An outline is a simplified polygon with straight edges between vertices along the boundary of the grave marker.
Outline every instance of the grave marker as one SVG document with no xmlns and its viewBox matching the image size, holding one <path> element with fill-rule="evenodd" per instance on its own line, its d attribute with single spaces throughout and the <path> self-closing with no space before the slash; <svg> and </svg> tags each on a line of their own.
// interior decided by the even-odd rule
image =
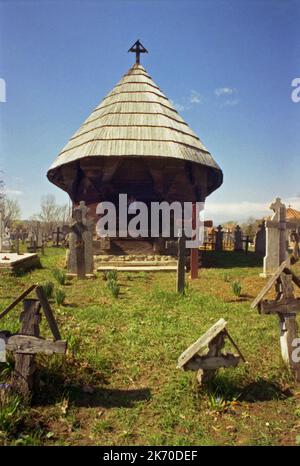
<svg viewBox="0 0 300 466">
<path fill-rule="evenodd" d="M 282 203 L 280 198 L 276 198 L 276 200 L 270 205 L 270 209 L 274 211 L 274 213 L 271 219 L 265 221 L 266 231 L 266 254 L 264 258 L 263 269 L 261 276 L 266 277 L 270 276 L 275 272 L 282 262 L 286 261 L 287 255 L 287 227 L 291 227 L 293 225 L 286 221 L 286 206 Z"/>
<path fill-rule="evenodd" d="M 30 396 L 36 384 L 36 377 L 35 354 L 39 353 L 50 354 L 56 353 L 65 354 L 67 345 L 61 339 L 57 324 L 42 287 L 36 285 L 32 285 L 17 298 L 4 310 L 0 314 L 0 319 L 2 318 L 20 302 L 23 301 L 23 310 L 20 315 L 21 328 L 19 333 L 12 334 L 8 331 L 0 331 L 0 360 L 5 358 L 6 349 L 13 352 L 15 357 L 15 364 L 12 376 L 12 389 L 26 398 Z M 40 337 L 40 331 L 39 326 L 41 318 L 41 305 L 54 338 L 54 341 L 44 339 Z M 23 299 L 36 288 L 37 299 Z"/>
<path fill-rule="evenodd" d="M 215 250 L 218 251 L 222 251 L 223 249 L 223 232 L 222 227 L 220 224 L 217 228 L 217 229 L 215 232 Z"/>
<path fill-rule="evenodd" d="M 240 226 L 238 224 L 235 228 L 234 233 L 234 251 L 241 251 L 243 250 L 243 246 L 242 231 Z"/>
<path fill-rule="evenodd" d="M 222 318 L 217 322 L 195 342 L 186 350 L 181 354 L 178 360 L 177 368 L 184 370 L 188 370 L 197 371 L 197 379 L 200 385 L 209 381 L 215 376 L 216 370 L 222 367 L 236 367 L 241 359 L 245 362 L 245 359 L 234 341 L 226 329 L 227 322 Z M 225 338 L 228 338 L 238 352 L 238 356 L 230 353 L 222 353 L 222 349 L 225 343 Z"/>
<path fill-rule="evenodd" d="M 300 299 L 294 296 L 294 284 L 300 288 L 300 280 L 289 268 L 289 259 L 283 262 L 251 305 L 252 308 L 257 307 L 260 314 L 277 314 L 279 319 L 280 339 L 281 352 L 282 358 L 286 365 L 290 368 L 294 375 L 296 380 L 300 382 L 300 362 L 294 361 L 292 355 L 295 348 L 292 343 L 297 339 L 297 327 L 296 316 L 300 311 Z M 274 285 L 277 295 L 275 300 L 265 300 L 264 298 Z"/>
<path fill-rule="evenodd" d="M 264 222 L 263 223 L 259 225 L 258 230 L 256 233 L 255 238 L 255 253 L 260 256 L 265 256 L 266 252 L 266 228 Z"/>
<path fill-rule="evenodd" d="M 79 278 L 84 278 L 88 275 L 93 275 L 94 268 L 93 257 L 93 219 L 86 218 L 90 208 L 85 206 L 85 202 L 81 201 L 78 207 L 74 208 L 73 213 L 73 222 L 69 228 L 69 250 L 67 258 L 67 267 L 69 275 L 75 275 Z"/>
</svg>

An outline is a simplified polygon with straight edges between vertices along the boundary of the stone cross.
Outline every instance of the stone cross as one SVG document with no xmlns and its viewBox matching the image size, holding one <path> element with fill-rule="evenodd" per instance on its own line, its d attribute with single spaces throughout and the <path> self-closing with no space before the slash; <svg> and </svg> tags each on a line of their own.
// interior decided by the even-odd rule
<svg viewBox="0 0 300 466">
<path fill-rule="evenodd" d="M 282 262 L 286 260 L 287 256 L 287 232 L 286 209 L 285 205 L 282 203 L 280 198 L 276 198 L 276 200 L 270 205 L 270 209 L 274 211 L 274 213 L 271 219 L 265 221 L 266 231 L 266 254 L 264 258 L 263 271 L 262 276 L 266 277 L 274 273 Z"/>
<path fill-rule="evenodd" d="M 256 233 L 255 238 L 255 252 L 256 254 L 261 256 L 265 256 L 266 250 L 266 231 L 265 224 L 263 223 L 259 225 L 258 230 Z"/>
<path fill-rule="evenodd" d="M 2 252 L 10 252 L 11 250 L 11 236 L 10 229 L 7 227 L 4 228 L 4 233 L 2 237 L 2 247 L 1 245 Z"/>
<path fill-rule="evenodd" d="M 88 274 L 93 274 L 94 265 L 93 262 L 93 220 L 87 217 L 89 209 L 82 200 L 77 208 L 76 206 L 73 211 L 73 221 L 69 228 L 69 249 L 67 257 L 67 265 L 68 273 L 74 275 L 76 274 L 78 278 L 84 278 Z"/>
<path fill-rule="evenodd" d="M 242 231 L 239 225 L 237 225 L 234 232 L 234 251 L 242 251 L 243 249 Z"/>
</svg>

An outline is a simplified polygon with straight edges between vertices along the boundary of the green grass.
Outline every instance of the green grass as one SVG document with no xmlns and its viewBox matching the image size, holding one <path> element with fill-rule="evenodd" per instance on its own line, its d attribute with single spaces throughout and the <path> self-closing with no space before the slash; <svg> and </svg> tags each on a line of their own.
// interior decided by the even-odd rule
<svg viewBox="0 0 300 466">
<path fill-rule="evenodd" d="M 54 269 L 53 272 L 53 276 L 60 285 L 65 285 L 66 283 L 66 272 L 64 270 L 58 269 Z"/>
<path fill-rule="evenodd" d="M 53 296 L 54 288 L 54 284 L 50 281 L 46 281 L 46 282 L 42 284 L 42 287 L 47 298 L 47 299 L 51 299 Z"/>
<path fill-rule="evenodd" d="M 64 305 L 65 300 L 66 296 L 66 292 L 59 288 L 55 290 L 55 301 L 58 306 Z"/>
<path fill-rule="evenodd" d="M 176 276 L 172 273 L 149 273 L 139 274 L 119 273 L 116 278 L 98 274 L 95 280 L 72 280 L 63 287 L 65 295 L 64 306 L 51 303 L 63 337 L 68 341 L 68 355 L 38 356 L 37 361 L 40 374 L 41 388 L 34 398 L 32 406 L 21 411 L 10 401 L 1 422 L 6 426 L 0 437 L 0 444 L 16 445 L 84 445 L 88 444 L 123 445 L 263 445 L 296 444 L 300 433 L 299 422 L 299 397 L 290 395 L 298 392 L 289 374 L 284 368 L 280 358 L 278 324 L 276 316 L 262 316 L 250 308 L 250 303 L 266 282 L 258 276 L 262 266 L 254 254 L 205 252 L 204 260 L 205 268 L 200 271 L 198 280 L 190 282 L 183 296 L 175 292 Z M 217 377 L 205 388 L 199 388 L 195 373 L 176 370 L 178 356 L 194 341 L 222 316 L 228 323 L 228 330 L 247 359 L 247 364 L 242 363 L 235 369 L 220 370 Z M 17 276 L 1 276 L 0 291 L 0 311 L 31 283 L 52 281 L 54 270 L 63 268 L 65 251 L 57 248 L 47 248 L 41 259 L 43 268 Z M 1 320 L 1 328 L 15 332 L 19 329 L 20 304 Z M 0 383 L 8 381 L 11 371 L 11 362 L 0 364 Z M 244 293 L 239 297 L 232 294 L 232 284 L 235 280 L 241 284 Z M 41 336 L 48 337 L 52 336 L 43 317 L 41 324 Z M 114 296 L 107 284 L 113 281 L 119 286 L 118 300 Z M 233 351 L 229 344 L 224 350 Z"/>
<path fill-rule="evenodd" d="M 235 280 L 232 284 L 232 290 L 234 295 L 238 297 L 242 296 L 241 295 L 242 287 L 239 281 L 237 280 Z"/>
</svg>

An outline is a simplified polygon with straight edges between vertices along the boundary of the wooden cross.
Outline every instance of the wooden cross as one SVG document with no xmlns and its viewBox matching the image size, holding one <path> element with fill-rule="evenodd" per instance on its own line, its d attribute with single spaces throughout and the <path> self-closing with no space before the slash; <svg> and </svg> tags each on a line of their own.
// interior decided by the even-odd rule
<svg viewBox="0 0 300 466">
<path fill-rule="evenodd" d="M 184 371 L 188 370 L 197 371 L 197 379 L 200 385 L 209 381 L 215 376 L 216 370 L 222 367 L 236 367 L 241 359 L 245 362 L 245 359 L 238 347 L 230 335 L 226 328 L 227 322 L 222 318 L 217 322 L 204 334 L 180 355 L 178 361 L 177 368 L 184 370 Z M 222 353 L 222 349 L 225 343 L 225 338 L 228 338 L 237 351 L 238 355 L 227 353 Z"/>
<path fill-rule="evenodd" d="M 288 267 L 289 259 L 283 262 L 251 305 L 252 308 L 257 307 L 260 314 L 277 314 L 279 319 L 280 337 L 280 342 L 282 358 L 286 365 L 290 368 L 294 375 L 296 380 L 300 382 L 300 362 L 295 361 L 293 357 L 293 352 L 295 349 L 294 343 L 297 338 L 297 329 L 296 314 L 300 312 L 300 299 L 294 296 L 294 284 L 300 288 L 300 280 Z M 267 300 L 263 299 L 274 285 L 277 295 L 275 300 Z"/>
<path fill-rule="evenodd" d="M 248 254 L 249 248 L 249 244 L 253 243 L 252 242 L 248 234 L 243 240 L 242 238 L 242 241 L 245 245 L 245 253 Z"/>
<path fill-rule="evenodd" d="M 61 336 L 53 313 L 42 286 L 35 284 L 32 285 L 19 296 L 5 309 L 0 314 L 0 319 L 10 312 L 19 302 L 23 301 L 23 311 L 20 316 L 21 328 L 19 333 L 12 334 L 8 331 L 0 331 L 0 351 L 2 350 L 1 360 L 5 360 L 5 354 L 6 350 L 13 352 L 15 357 L 15 363 L 14 370 L 12 374 L 12 388 L 26 398 L 30 397 L 35 387 L 37 380 L 36 375 L 35 354 L 42 353 L 50 355 L 56 353 L 65 355 L 67 346 L 66 342 L 61 340 Z M 42 308 L 47 321 L 54 338 L 54 341 L 44 339 L 40 337 L 40 330 L 39 326 L 41 318 L 40 308 Z M 26 297 L 34 290 L 36 291 L 37 299 L 29 299 Z"/>
<path fill-rule="evenodd" d="M 132 52 L 136 53 L 136 64 L 140 65 L 140 53 L 148 53 L 147 49 L 143 46 L 139 40 L 137 40 L 133 45 L 128 51 L 128 52 Z"/>
</svg>

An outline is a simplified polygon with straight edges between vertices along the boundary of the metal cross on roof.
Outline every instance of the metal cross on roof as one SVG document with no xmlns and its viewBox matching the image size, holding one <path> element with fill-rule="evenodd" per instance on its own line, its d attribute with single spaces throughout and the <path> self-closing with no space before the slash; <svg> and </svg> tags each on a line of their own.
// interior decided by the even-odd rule
<svg viewBox="0 0 300 466">
<path fill-rule="evenodd" d="M 147 49 L 143 46 L 139 40 L 138 39 L 128 51 L 129 52 L 135 52 L 136 54 L 136 64 L 140 64 L 140 53 L 148 53 Z"/>
</svg>

